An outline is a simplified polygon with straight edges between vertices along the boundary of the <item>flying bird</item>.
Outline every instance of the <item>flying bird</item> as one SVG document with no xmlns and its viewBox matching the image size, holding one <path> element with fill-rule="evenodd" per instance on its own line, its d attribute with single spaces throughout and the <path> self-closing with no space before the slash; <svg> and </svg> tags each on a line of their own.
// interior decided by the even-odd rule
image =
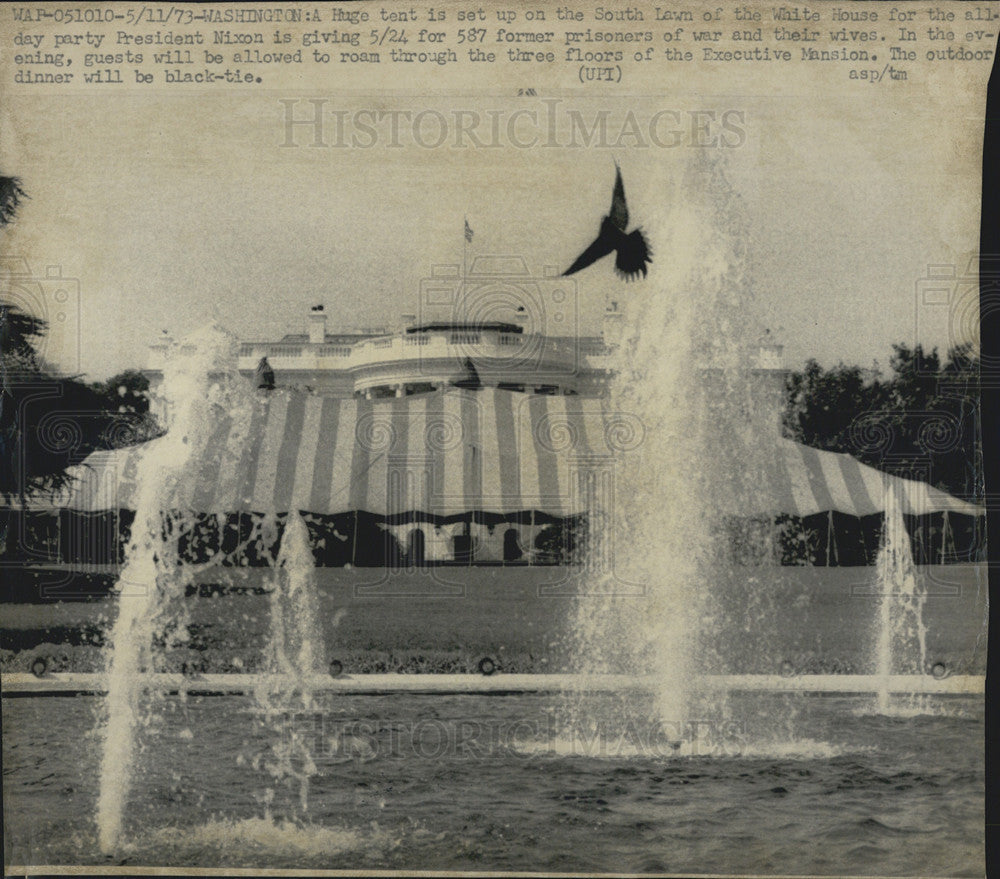
<svg viewBox="0 0 1000 879">
<path fill-rule="evenodd" d="M 629 217 L 621 171 L 616 162 L 616 176 L 610 213 L 602 219 L 598 236 L 563 274 L 567 276 L 574 274 L 614 251 L 616 255 L 615 266 L 616 273 L 628 282 L 641 274 L 644 278 L 648 273 L 647 263 L 651 262 L 651 251 L 640 228 L 626 235 Z"/>
</svg>

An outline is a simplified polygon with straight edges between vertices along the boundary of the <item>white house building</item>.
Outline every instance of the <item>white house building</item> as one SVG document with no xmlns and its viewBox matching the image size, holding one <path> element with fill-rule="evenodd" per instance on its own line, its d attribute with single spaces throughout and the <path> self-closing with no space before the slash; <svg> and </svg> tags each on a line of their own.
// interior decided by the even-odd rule
<svg viewBox="0 0 1000 879">
<path fill-rule="evenodd" d="M 520 257 L 477 257 L 466 271 L 455 265 L 437 266 L 421 284 L 418 312 L 401 315 L 397 327 L 353 330 L 331 325 L 323 303 L 306 313 L 304 330 L 275 340 L 245 341 L 239 344 L 238 370 L 268 398 L 244 491 L 227 503 L 214 499 L 216 508 L 286 511 L 296 509 L 329 516 L 353 513 L 356 531 L 359 511 L 378 516 L 378 527 L 395 539 L 399 555 L 412 560 L 531 561 L 542 529 L 600 507 L 594 475 L 622 450 L 607 441 L 610 422 L 620 415 L 609 398 L 624 318 L 614 293 L 606 299 L 599 335 L 579 335 L 575 281 L 549 268 L 534 276 Z M 766 344 L 751 365 L 756 411 L 774 411 L 785 382 L 780 345 Z M 154 410 L 166 414 L 156 392 L 174 343 L 166 338 L 152 346 L 148 369 Z M 711 397 L 714 378 L 707 368 L 703 387 Z M 238 448 L 221 457 L 241 459 Z"/>
</svg>

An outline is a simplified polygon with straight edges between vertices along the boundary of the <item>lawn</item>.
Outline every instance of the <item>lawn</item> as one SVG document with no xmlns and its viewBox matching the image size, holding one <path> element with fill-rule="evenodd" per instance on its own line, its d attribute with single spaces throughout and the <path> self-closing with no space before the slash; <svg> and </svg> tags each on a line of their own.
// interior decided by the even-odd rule
<svg viewBox="0 0 1000 879">
<path fill-rule="evenodd" d="M 316 568 L 316 586 L 326 655 L 340 660 L 348 671 L 473 671 L 482 655 L 492 656 L 509 672 L 571 671 L 589 649 L 574 637 L 572 624 L 579 605 L 596 599 L 579 593 L 584 582 L 569 568 L 444 567 L 400 572 L 383 569 Z M 776 672 L 786 661 L 802 672 L 871 672 L 874 625 L 879 598 L 874 592 L 874 568 L 738 567 L 719 572 L 718 582 L 703 585 L 715 601 L 709 640 L 716 652 L 709 670 L 757 673 Z M 274 571 L 257 568 L 203 572 L 200 589 L 177 604 L 189 617 L 189 642 L 162 657 L 163 668 L 208 671 L 259 670 L 269 632 L 269 596 L 258 592 L 273 583 Z M 107 596 L 85 601 L 42 601 L 0 604 L 0 660 L 5 671 L 26 670 L 35 654 L 48 655 L 53 670 L 95 671 L 101 667 L 104 639 L 115 612 L 115 599 Z M 924 608 L 929 662 L 944 662 L 955 673 L 983 673 L 985 667 L 986 583 L 984 566 L 958 565 L 919 568 L 928 595 Z M 654 588 L 646 594 L 619 596 L 616 600 L 647 616 L 658 603 Z"/>
</svg>

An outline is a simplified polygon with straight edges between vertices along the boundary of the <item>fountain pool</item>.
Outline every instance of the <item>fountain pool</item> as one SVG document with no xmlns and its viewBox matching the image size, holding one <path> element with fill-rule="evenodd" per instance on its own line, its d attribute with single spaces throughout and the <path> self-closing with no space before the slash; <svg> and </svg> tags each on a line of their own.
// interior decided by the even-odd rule
<svg viewBox="0 0 1000 879">
<path fill-rule="evenodd" d="M 100 855 L 92 813 L 98 787 L 96 697 L 6 699 L 4 726 L 33 733 L 4 738 L 6 836 L 9 864 L 84 864 L 109 869 L 133 865 L 365 869 L 542 870 L 924 875 L 983 875 L 983 714 L 979 697 L 934 697 L 931 714 L 902 719 L 871 712 L 873 697 L 755 694 L 730 698 L 731 720 L 721 725 L 705 721 L 695 736 L 697 751 L 676 755 L 650 720 L 653 704 L 624 717 L 620 698 L 594 697 L 589 728 L 567 729 L 547 696 L 452 696 L 318 697 L 316 710 L 289 718 L 314 755 L 307 811 L 299 814 L 299 785 L 293 777 L 277 784 L 253 761 L 272 748 L 274 730 L 254 723 L 260 706 L 250 696 L 167 698 L 157 724 L 142 731 L 121 847 L 111 856 Z M 267 805 L 260 798 L 265 777 L 275 793 Z M 794 735 L 774 719 L 795 715 Z"/>
</svg>

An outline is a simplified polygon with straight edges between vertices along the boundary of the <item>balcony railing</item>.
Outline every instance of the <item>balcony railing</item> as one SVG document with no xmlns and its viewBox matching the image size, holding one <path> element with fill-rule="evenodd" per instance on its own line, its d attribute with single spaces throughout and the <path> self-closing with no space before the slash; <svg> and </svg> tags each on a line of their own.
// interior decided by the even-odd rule
<svg viewBox="0 0 1000 879">
<path fill-rule="evenodd" d="M 353 344 L 327 344 L 275 342 L 244 342 L 238 348 L 241 360 L 254 360 L 264 357 L 275 360 L 281 368 L 293 368 L 291 361 L 299 361 L 302 369 L 323 368 L 317 361 L 335 359 L 339 362 L 335 368 L 343 369 L 397 359 L 405 361 L 417 358 L 467 356 L 469 346 L 475 346 L 477 356 L 509 359 L 517 348 L 536 352 L 540 362 L 576 362 L 581 356 L 587 358 L 591 367 L 603 368 L 601 361 L 612 353 L 613 349 L 600 338 L 575 338 L 548 337 L 543 339 L 538 336 L 505 332 L 451 330 L 436 333 L 404 334 L 369 339 Z M 153 346 L 152 361 L 159 361 L 164 353 Z M 242 363 L 241 368 L 250 368 L 253 364 Z M 466 350 L 451 351 L 452 347 Z"/>
<path fill-rule="evenodd" d="M 278 343 L 243 343 L 240 347 L 240 357 L 264 356 L 285 358 L 290 357 L 301 357 L 305 346 L 300 344 Z"/>
<path fill-rule="evenodd" d="M 352 346 L 348 345 L 320 345 L 317 349 L 317 353 L 319 357 L 348 357 L 352 354 L 353 350 Z"/>
</svg>

